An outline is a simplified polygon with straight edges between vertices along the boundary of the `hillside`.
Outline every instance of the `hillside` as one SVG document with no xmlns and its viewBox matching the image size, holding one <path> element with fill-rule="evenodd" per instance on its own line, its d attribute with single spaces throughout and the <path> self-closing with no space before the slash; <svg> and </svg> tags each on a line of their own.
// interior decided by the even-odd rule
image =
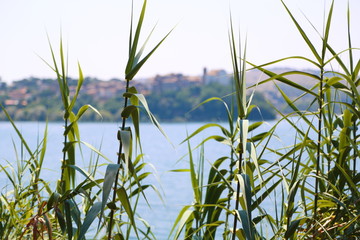
<svg viewBox="0 0 360 240">
<path fill-rule="evenodd" d="M 230 75 L 223 70 L 208 71 L 204 68 L 204 74 L 200 76 L 188 76 L 181 74 L 171 74 L 159 76 L 132 82 L 138 91 L 146 96 L 150 109 L 161 121 L 203 121 L 214 120 L 219 121 L 226 120 L 226 115 L 223 104 L 219 102 L 211 102 L 194 109 L 204 100 L 213 97 L 222 97 L 230 106 L 232 89 Z M 48 79 L 30 78 L 13 82 L 12 84 L 0 83 L 0 100 L 15 120 L 45 120 L 56 121 L 62 119 L 62 111 L 59 104 L 60 97 L 56 79 Z M 103 121 L 118 121 L 120 116 L 122 97 L 125 87 L 125 81 L 118 79 L 111 79 L 107 81 L 91 78 L 86 78 L 82 87 L 78 101 L 79 106 L 86 104 L 90 104 L 99 110 L 103 117 Z M 279 92 L 273 82 L 269 82 L 257 86 L 252 104 L 257 105 L 260 112 L 256 109 L 250 116 L 251 119 L 275 119 L 275 112 L 266 101 L 271 102 L 276 108 L 286 111 L 284 102 Z M 248 86 L 253 86 L 265 79 L 265 75 L 255 69 L 247 73 L 247 80 Z M 292 76 L 291 80 L 309 88 L 313 85 L 312 81 L 307 77 Z M 294 99 L 301 93 L 282 83 L 278 83 L 279 87 Z M 70 92 L 74 93 L 77 81 L 69 78 Z M 98 120 L 96 114 L 90 114 L 85 118 L 89 121 Z M 288 69 L 273 69 L 272 71 L 279 73 Z M 0 114 L 0 119 L 5 120 L 4 114 Z M 250 94 L 254 88 L 249 88 Z M 308 101 L 313 101 L 309 96 Z M 302 100 L 307 102 L 307 97 Z"/>
</svg>

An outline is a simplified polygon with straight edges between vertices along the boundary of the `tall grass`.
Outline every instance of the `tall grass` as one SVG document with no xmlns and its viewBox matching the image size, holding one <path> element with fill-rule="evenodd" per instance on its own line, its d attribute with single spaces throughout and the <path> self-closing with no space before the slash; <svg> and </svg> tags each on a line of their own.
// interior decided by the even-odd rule
<svg viewBox="0 0 360 240">
<path fill-rule="evenodd" d="M 127 84 L 124 95 L 125 103 L 122 113 L 122 125 L 118 135 L 120 143 L 117 164 L 108 164 L 104 178 L 94 179 L 98 177 L 99 157 L 111 161 L 100 152 L 100 150 L 81 140 L 78 123 L 86 111 L 90 109 L 100 115 L 100 113 L 90 105 L 79 106 L 76 104 L 84 79 L 81 67 L 78 63 L 78 83 L 74 93 L 70 94 L 68 79 L 67 63 L 61 38 L 58 58 L 49 40 L 52 63 L 45 62 L 56 74 L 64 112 L 64 124 L 62 156 L 59 180 L 55 190 L 52 190 L 50 185 L 40 177 L 40 173 L 46 152 L 47 136 L 47 129 L 35 150 L 31 150 L 26 140 L 5 108 L 1 106 L 3 111 L 14 128 L 21 141 L 21 149 L 25 150 L 30 159 L 26 159 L 22 150 L 15 169 L 12 164 L 1 166 L 1 172 L 4 172 L 12 184 L 12 190 L 1 196 L 1 215 L 0 238 L 5 239 L 27 238 L 38 239 L 85 239 L 90 228 L 94 228 L 94 219 L 99 218 L 98 228 L 93 232 L 96 238 L 102 238 L 103 229 L 108 228 L 108 239 L 116 238 L 127 239 L 134 233 L 138 237 L 142 235 L 147 238 L 152 238 L 152 234 L 145 220 L 141 220 L 145 229 L 138 227 L 135 218 L 135 212 L 141 194 L 146 200 L 144 191 L 152 185 L 141 183 L 151 173 L 143 171 L 146 165 L 142 160 L 143 154 L 134 151 L 137 155 L 133 160 L 132 137 L 131 128 L 126 126 L 126 119 L 131 117 L 134 126 L 136 143 L 140 145 L 139 118 L 139 109 L 141 105 L 155 125 L 162 131 L 160 126 L 149 110 L 144 96 L 138 93 L 134 87 L 130 87 L 130 82 L 143 65 L 161 44 L 167 36 L 160 41 L 144 58 L 140 59 L 145 46 L 138 50 L 140 32 L 144 18 L 147 0 L 144 0 L 142 9 L 134 36 L 131 23 L 129 54 L 128 64 L 125 71 Z M 89 169 L 89 173 L 78 166 L 76 159 L 83 151 L 82 145 L 88 148 L 95 153 L 96 161 L 90 161 Z M 107 201 L 114 184 L 112 201 Z M 24 181 L 24 176 L 30 176 L 30 182 Z M 115 212 L 118 212 L 118 219 L 114 220 Z M 116 224 L 116 232 L 111 228 Z M 110 216 L 102 218 L 108 212 Z"/>
<path fill-rule="evenodd" d="M 357 91 L 358 73 L 351 72 L 339 56 L 347 51 L 352 58 L 350 30 L 348 32 L 349 48 L 344 51 L 336 53 L 329 43 L 334 1 L 329 8 L 324 30 L 320 38 L 322 43 L 320 50 L 316 49 L 314 44 L 284 3 L 283 4 L 291 19 L 312 53 L 315 60 L 304 57 L 291 57 L 255 67 L 271 77 L 261 83 L 277 80 L 289 85 L 304 92 L 299 98 L 292 100 L 278 87 L 284 99 L 294 111 L 292 115 L 286 116 L 282 115 L 281 121 L 288 121 L 296 130 L 299 139 L 296 144 L 290 147 L 288 151 L 293 157 L 288 159 L 296 164 L 289 169 L 290 179 L 284 178 L 283 184 L 289 181 L 290 185 L 285 185 L 288 192 L 288 203 L 281 215 L 283 220 L 275 227 L 279 229 L 276 236 L 280 237 L 285 231 L 285 237 L 291 239 L 333 239 L 337 237 L 355 237 L 359 230 L 357 222 L 358 215 L 348 209 L 356 206 L 347 201 L 353 198 L 357 199 L 359 182 L 356 177 L 350 178 L 359 175 L 356 171 L 356 154 L 352 155 L 350 151 L 357 152 L 357 136 L 356 132 L 357 126 L 357 107 L 353 104 L 359 96 Z M 302 71 L 292 71 L 276 74 L 263 68 L 277 62 L 285 61 L 293 58 L 299 58 L 314 65 L 319 70 L 319 74 Z M 311 77 L 314 81 L 314 86 L 308 90 L 290 81 L 287 77 L 294 74 Z M 313 112 L 309 111 L 301 112 L 296 105 L 306 95 L 312 95 L 314 100 L 308 108 L 317 103 L 319 111 Z M 298 127 L 298 122 L 294 122 L 289 118 L 294 116 L 306 123 L 307 127 L 303 129 Z M 332 65 L 340 65 L 344 73 L 332 71 Z M 300 203 L 297 207 L 294 202 L 298 198 Z M 346 208 L 346 214 L 339 209 Z M 348 18 L 348 29 L 350 29 L 350 22 Z M 351 66 L 354 59 L 350 59 Z M 347 98 L 342 97 L 347 94 Z M 302 212 L 297 212 L 302 208 Z M 282 171 L 287 169 L 283 167 Z"/>
<path fill-rule="evenodd" d="M 107 190 L 103 196 L 102 211 L 103 213 L 111 186 L 114 184 L 112 201 L 110 211 L 108 233 L 108 239 L 112 239 L 112 230 L 114 223 L 114 215 L 117 208 L 115 202 L 120 202 L 122 207 L 127 213 L 136 234 L 138 237 L 138 233 L 136 229 L 133 210 L 130 205 L 129 198 L 132 194 L 133 189 L 130 188 L 128 194 L 125 190 L 124 186 L 128 180 L 131 186 L 136 185 L 138 186 L 137 192 L 143 194 L 144 187 L 141 184 L 138 176 L 132 162 L 132 133 L 131 128 L 126 126 L 126 121 L 130 116 L 135 130 L 135 139 L 141 150 L 139 124 L 139 112 L 138 107 L 143 106 L 150 119 L 159 130 L 163 132 L 157 121 L 150 111 L 144 96 L 138 93 L 135 87 L 130 87 L 130 82 L 133 80 L 137 73 L 145 63 L 162 43 L 170 33 L 170 31 L 146 56 L 141 59 L 146 43 L 138 50 L 139 46 L 139 40 L 145 15 L 147 1 L 145 0 L 143 4 L 135 32 L 133 30 L 133 19 L 131 20 L 129 42 L 129 56 L 125 71 L 125 75 L 126 87 L 124 95 L 124 104 L 122 114 L 122 123 L 121 128 L 118 132 L 119 147 L 117 165 L 109 165 L 106 172 L 106 176 L 111 176 L 106 179 L 104 186 Z M 124 237 L 124 235 L 119 231 L 118 236 Z M 119 216 L 119 225 L 122 222 L 120 214 Z M 119 183 L 119 178 L 121 174 L 122 182 Z M 136 184 L 130 182 L 133 180 Z"/>
<path fill-rule="evenodd" d="M 246 44 L 242 46 L 237 38 L 230 17 L 229 42 L 233 76 L 234 92 L 222 98 L 209 98 L 198 106 L 220 101 L 225 108 L 228 120 L 226 124 L 207 123 L 188 135 L 182 143 L 187 144 L 189 169 L 181 170 L 189 173 L 193 195 L 192 203 L 182 208 L 169 231 L 169 239 L 248 239 L 357 239 L 360 234 L 360 175 L 358 171 L 359 141 L 359 108 L 360 60 L 354 58 L 356 49 L 352 46 L 350 22 L 350 5 L 347 11 L 347 42 L 344 50 L 337 52 L 331 45 L 332 14 L 335 7 L 333 0 L 328 8 L 323 30 L 319 32 L 320 49 L 312 40 L 286 4 L 282 1 L 285 10 L 313 56 L 292 56 L 260 65 L 253 64 L 246 59 Z M 14 145 L 16 164 L 10 163 L 0 166 L 0 170 L 9 180 L 11 190 L 0 195 L 0 239 L 87 239 L 89 229 L 95 229 L 95 239 L 156 239 L 147 222 L 139 217 L 138 207 L 141 201 L 148 203 L 145 190 L 151 188 L 156 189 L 145 181 L 151 173 L 145 171 L 146 164 L 143 160 L 140 130 L 140 109 L 144 111 L 155 126 L 166 136 L 160 125 L 149 109 L 145 96 L 139 93 L 131 84 L 137 73 L 167 37 L 169 32 L 143 57 L 146 41 L 141 47 L 139 42 L 148 1 L 144 0 L 136 25 L 131 18 L 128 60 L 125 71 L 126 90 L 124 89 L 120 128 L 117 135 L 119 146 L 117 157 L 114 164 L 95 147 L 81 140 L 79 128 L 79 122 L 88 109 L 100 113 L 90 105 L 78 106 L 77 102 L 84 79 L 81 68 L 78 64 L 78 82 L 75 92 L 71 95 L 68 84 L 67 62 L 61 38 L 58 56 L 50 43 L 51 64 L 46 62 L 54 72 L 57 78 L 64 116 L 63 147 L 59 154 L 62 158 L 59 180 L 55 189 L 40 176 L 48 145 L 47 127 L 33 150 L 5 108 L 0 106 L 20 140 L 20 146 Z M 280 117 L 276 124 L 264 131 L 264 122 L 248 122 L 247 115 L 257 108 L 250 103 L 255 93 L 255 86 L 246 86 L 246 72 L 249 65 L 267 75 L 257 85 L 273 83 L 292 112 L 285 115 L 280 109 L 275 109 Z M 278 73 L 267 69 L 273 65 L 293 59 L 303 61 L 314 66 L 318 72 L 294 70 Z M 279 150 L 271 144 L 282 136 L 276 136 L 277 129 L 285 121 L 294 131 L 293 140 Z M 228 147 L 227 154 L 208 159 L 206 155 L 209 140 Z M 78 156 L 82 153 L 84 146 L 95 154 L 94 161 L 90 161 L 87 172 L 78 165 Z M 194 146 L 194 137 L 211 128 L 217 128 L 221 134 L 207 136 Z M 295 75 L 313 79 L 313 86 L 309 89 L 290 79 Z M 291 100 L 279 82 L 302 92 L 298 97 Z M 309 96 L 313 99 L 303 111 L 299 106 L 303 98 Z M 106 166 L 105 175 L 99 178 L 99 165 Z M 233 98 L 232 105 L 226 103 L 225 98 Z M 102 158 L 112 163 L 101 164 Z M 332 68 L 339 65 L 339 72 Z M 274 209 L 269 209 L 269 201 Z M 348 61 L 343 60 L 344 54 Z M 194 154 L 200 149 L 199 155 Z"/>
<path fill-rule="evenodd" d="M 194 219 L 201 219 L 206 213 L 203 209 L 210 208 L 214 209 L 219 208 L 235 216 L 231 238 L 246 239 L 333 239 L 337 238 L 354 239 L 359 234 L 358 213 L 359 174 L 356 168 L 356 161 L 358 154 L 358 107 L 357 103 L 359 98 L 358 91 L 360 62 L 358 59 L 355 67 L 353 58 L 350 31 L 350 21 L 348 16 L 348 48 L 338 53 L 330 46 L 330 33 L 334 3 L 330 4 L 323 34 L 319 34 L 322 48 L 317 49 L 288 7 L 282 2 L 287 13 L 312 53 L 315 60 L 302 56 L 289 57 L 253 67 L 263 72 L 269 77 L 257 84 L 273 82 L 284 99 L 293 112 L 286 115 L 277 110 L 281 117 L 276 125 L 268 131 L 251 138 L 247 135 L 249 130 L 261 125 L 261 121 L 247 127 L 245 117 L 248 102 L 245 93 L 244 74 L 245 70 L 241 61 L 246 61 L 245 57 L 240 58 L 236 51 L 233 30 L 231 25 L 230 43 L 234 74 L 236 103 L 239 121 L 234 132 L 214 124 L 206 124 L 190 135 L 187 140 L 210 127 L 219 127 L 225 136 L 210 136 L 199 145 L 209 140 L 214 140 L 232 146 L 228 156 L 215 160 L 209 173 L 209 182 L 202 186 L 193 170 L 192 150 L 189 150 L 191 180 L 193 184 L 193 189 L 203 188 L 217 194 L 213 199 L 187 206 L 181 211 L 175 223 L 173 230 L 177 229 L 176 238 L 180 237 L 180 231 L 184 229 L 184 239 L 216 239 L 215 235 L 207 236 L 206 226 L 225 226 L 223 239 L 229 239 L 229 218 L 218 214 L 216 219 L 207 218 L 207 222 L 193 224 Z M 299 59 L 314 65 L 319 73 L 294 70 L 278 74 L 265 69 L 270 65 L 291 59 Z M 272 149 L 268 143 L 274 139 L 277 124 L 286 121 L 295 131 L 293 144 L 281 149 Z M 291 75 L 298 75 L 313 78 L 314 86 L 308 89 L 290 80 Z M 290 99 L 277 83 L 278 81 L 303 92 L 297 99 Z M 235 152 L 237 156 L 238 167 L 233 174 L 231 166 L 224 169 L 219 167 L 219 160 L 231 159 Z M 263 200 L 272 196 L 274 200 L 275 215 L 269 213 L 261 204 Z M 313 100 L 305 111 L 299 110 L 297 104 L 308 95 L 312 96 Z M 349 52 L 349 67 L 341 60 L 340 55 Z M 343 72 L 338 72 L 331 70 L 334 64 L 339 65 Z M 263 158 L 266 152 L 274 153 L 272 159 Z M 235 205 L 223 204 L 234 196 Z M 257 142 L 258 155 L 250 148 Z M 219 176 L 218 178 L 211 178 L 214 169 Z M 225 195 L 222 187 L 228 188 L 230 195 Z M 259 214 L 256 218 L 251 215 L 253 211 Z M 317 105 L 317 111 L 312 112 L 313 106 Z M 240 134 L 234 138 L 233 132 Z M 195 199 L 200 194 L 194 192 Z M 237 181 L 236 188 L 231 184 Z M 233 122 L 233 118 L 229 117 L 229 122 Z M 246 150 L 252 154 L 246 156 Z M 268 233 L 264 236 L 264 227 Z M 216 99 L 209 99 L 205 104 Z M 200 159 L 199 167 L 204 162 Z M 236 226 L 241 221 L 240 227 Z"/>
<path fill-rule="evenodd" d="M 265 197 L 263 195 L 252 203 L 252 197 L 262 189 L 262 173 L 259 167 L 266 162 L 260 162 L 257 154 L 255 145 L 265 141 L 271 135 L 272 131 L 255 134 L 248 138 L 253 131 L 261 126 L 264 122 L 249 123 L 247 117 L 254 108 L 251 102 L 254 92 L 247 97 L 245 73 L 246 69 L 245 52 L 242 57 L 238 52 L 232 22 L 229 34 L 231 57 L 234 72 L 233 76 L 235 91 L 230 97 L 235 98 L 236 108 L 227 105 L 223 98 L 209 98 L 199 105 L 208 104 L 214 101 L 222 101 L 228 117 L 227 128 L 219 124 L 211 123 L 203 125 L 187 137 L 183 142 L 189 142 L 193 137 L 210 128 L 218 128 L 224 135 L 210 135 L 197 146 L 203 149 L 206 142 L 214 140 L 229 147 L 229 155 L 219 157 L 211 163 L 209 173 L 204 175 L 204 155 L 200 154 L 197 173 L 195 169 L 196 163 L 193 159 L 192 150 L 189 143 L 189 168 L 194 196 L 194 204 L 184 207 L 177 218 L 171 232 L 170 237 L 178 240 L 183 230 L 185 239 L 218 239 L 219 235 L 218 230 L 223 229 L 222 235 L 224 239 L 254 239 L 260 235 L 255 226 L 257 221 L 265 216 L 260 215 L 253 219 L 252 214 L 253 210 L 258 207 Z M 206 185 L 202 185 L 202 179 L 207 175 L 208 179 Z M 233 215 L 233 221 L 229 217 Z M 241 221 L 241 227 L 237 227 Z M 266 190 L 264 194 L 270 193 Z"/>
</svg>

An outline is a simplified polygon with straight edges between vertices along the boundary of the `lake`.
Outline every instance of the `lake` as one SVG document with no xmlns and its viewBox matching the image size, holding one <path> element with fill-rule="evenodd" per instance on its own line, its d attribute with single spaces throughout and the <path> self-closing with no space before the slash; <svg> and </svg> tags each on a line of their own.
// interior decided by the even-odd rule
<svg viewBox="0 0 360 240">
<path fill-rule="evenodd" d="M 147 181 L 155 185 L 162 194 L 163 202 L 154 191 L 147 191 L 147 195 L 151 208 L 144 204 L 140 204 L 138 211 L 142 217 L 149 222 L 157 239 L 167 239 L 170 230 L 179 212 L 183 206 L 191 204 L 193 199 L 189 173 L 172 172 L 171 170 L 189 168 L 187 158 L 182 158 L 187 152 L 187 145 L 179 143 L 196 129 L 203 125 L 203 123 L 162 123 L 162 126 L 172 143 L 168 142 L 154 126 L 149 123 L 142 123 L 141 128 L 141 137 L 143 152 L 145 156 L 144 161 L 150 164 L 147 170 L 155 173 Z M 116 137 L 119 127 L 119 123 L 79 123 L 81 140 L 101 149 L 101 152 L 115 163 L 119 143 Z M 46 181 L 55 182 L 60 176 L 60 161 L 62 157 L 63 127 L 62 123 L 55 122 L 48 124 L 48 145 L 41 177 Z M 9 122 L 0 122 L 0 163 L 5 166 L 8 162 L 16 164 L 16 151 L 19 156 L 21 150 L 18 137 Z M 44 122 L 18 122 L 17 126 L 31 147 L 35 149 L 37 143 L 41 140 L 45 126 Z M 205 163 L 212 162 L 222 156 L 227 156 L 230 149 L 226 146 L 212 140 L 205 145 Z M 290 126 L 285 122 L 280 124 L 277 132 L 282 138 L 282 142 L 274 142 L 278 147 L 290 144 L 288 139 L 292 139 Z M 87 147 L 82 145 L 83 156 L 77 160 L 78 165 L 85 168 L 94 155 Z M 190 142 L 193 147 L 209 135 L 222 134 L 218 129 L 209 128 Z M 0 172 L 1 188 L 2 193 L 9 191 L 11 185 L 2 172 Z M 270 128 L 275 122 L 271 121 L 256 131 L 258 133 Z M 198 151 L 194 151 L 194 159 L 198 157 Z M 108 164 L 106 160 L 100 159 L 101 163 Z M 104 167 L 101 171 L 100 174 L 104 174 Z"/>
</svg>

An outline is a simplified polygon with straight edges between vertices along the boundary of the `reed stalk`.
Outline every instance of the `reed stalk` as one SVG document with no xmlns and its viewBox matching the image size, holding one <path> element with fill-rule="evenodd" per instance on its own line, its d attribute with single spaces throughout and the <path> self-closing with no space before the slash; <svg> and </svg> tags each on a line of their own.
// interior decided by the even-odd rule
<svg viewBox="0 0 360 240">
<path fill-rule="evenodd" d="M 240 189 L 240 185 L 239 181 L 237 181 L 236 188 L 236 197 L 235 206 L 235 210 L 236 212 L 239 208 Z M 235 240 L 236 236 L 237 222 L 238 222 L 236 213 L 234 216 L 233 225 L 233 229 L 232 240 Z M 240 165 L 241 163 L 242 155 L 240 152 L 239 157 L 239 166 L 242 166 Z M 241 174 L 241 167 L 239 167 L 239 171 Z"/>
<path fill-rule="evenodd" d="M 119 147 L 118 152 L 116 172 L 113 179 L 111 179 L 109 183 L 113 182 L 114 185 L 113 190 L 112 203 L 115 204 L 120 190 L 119 186 L 125 183 L 119 183 L 120 171 L 126 172 L 132 169 L 131 156 L 124 156 L 131 154 L 131 147 L 132 143 L 131 138 L 131 131 L 128 131 L 126 125 L 126 120 L 131 116 L 134 127 L 135 128 L 136 140 L 140 142 L 139 125 L 139 116 L 138 109 L 140 103 L 142 104 L 151 120 L 158 129 L 164 134 L 165 134 L 155 118 L 151 113 L 148 107 L 145 99 L 143 95 L 137 93 L 136 89 L 134 87 L 130 87 L 130 83 L 144 64 L 157 49 L 167 37 L 171 31 L 163 38 L 157 44 L 146 56 L 141 59 L 146 43 L 151 34 L 147 38 L 147 39 L 141 48 L 139 48 L 139 41 L 146 10 L 147 0 L 144 0 L 142 6 L 141 12 L 139 15 L 137 26 L 135 32 L 133 29 L 133 6 L 132 9 L 129 40 L 129 54 L 125 72 L 125 76 L 126 86 L 124 96 L 124 103 L 122 113 L 122 122 L 120 130 L 118 132 Z M 108 230 L 108 239 L 112 239 L 112 230 L 114 223 L 114 216 L 116 208 L 111 208 L 110 212 Z M 127 197 L 125 210 L 129 216 L 131 223 L 135 230 L 136 235 L 138 235 L 133 217 L 133 214 L 129 204 L 129 197 Z M 141 185 L 138 182 L 137 177 L 135 172 L 131 172 L 137 183 L 138 183 L 142 193 Z M 107 192 L 103 197 L 103 201 L 107 201 Z M 127 135 L 126 139 L 121 138 L 123 134 Z M 102 212 L 105 206 L 104 202 L 102 203 Z M 131 98 L 134 101 L 129 105 Z M 126 145 L 127 150 L 123 149 Z M 109 190 L 111 189 L 107 186 Z"/>
<path fill-rule="evenodd" d="M 322 67 L 321 69 L 320 77 L 319 94 L 318 104 L 319 108 L 318 113 L 319 114 L 318 119 L 318 130 L 317 128 L 318 134 L 317 141 L 316 162 L 315 185 L 315 193 L 314 206 L 313 217 L 315 223 L 317 219 L 317 213 L 319 194 L 319 179 L 321 174 L 320 167 L 323 163 L 321 161 L 321 155 L 322 135 L 322 128 L 323 108 L 324 101 L 323 90 L 323 76 L 324 72 Z M 313 236 L 316 236 L 316 227 L 314 227 L 314 231 Z"/>
<path fill-rule="evenodd" d="M 245 76 L 246 68 L 245 70 L 246 58 L 246 45 L 245 48 L 244 54 L 242 57 L 241 50 L 241 39 L 239 42 L 239 55 L 237 52 L 236 43 L 235 39 L 233 25 L 230 17 L 230 29 L 229 38 L 231 55 L 233 70 L 233 76 L 235 88 L 235 94 L 238 117 L 239 136 L 240 141 L 239 146 L 238 159 L 237 174 L 242 174 L 242 165 L 243 157 L 245 157 L 246 145 L 247 140 L 246 138 L 248 129 L 247 128 L 247 124 L 245 128 L 243 127 L 244 123 L 248 121 L 246 118 L 247 112 L 246 89 L 246 83 Z M 235 213 L 239 211 L 240 185 L 239 179 L 236 182 L 237 188 L 236 186 L 235 209 Z M 232 240 L 235 240 L 237 228 L 237 214 L 234 213 L 233 231 L 232 236 Z"/>
<path fill-rule="evenodd" d="M 357 79 L 357 75 L 354 70 L 354 63 L 353 50 L 351 37 L 350 10 L 350 4 L 348 1 L 347 12 L 347 35 L 348 41 L 349 61 L 349 71 L 351 71 L 347 74 L 351 74 L 351 81 L 356 84 Z M 356 150 L 354 147 L 353 154 L 353 177 L 355 177 L 357 168 L 356 169 L 358 155 Z M 356 141 L 357 127 L 357 120 L 356 118 L 353 122 L 353 134 L 352 136 L 354 141 Z M 356 106 L 356 101 L 354 100 L 357 96 L 356 97 L 355 91 L 352 91 L 352 106 L 355 110 Z"/>
<path fill-rule="evenodd" d="M 120 141 L 119 146 L 117 163 L 120 167 L 118 171 L 116 172 L 115 183 L 113 190 L 113 193 L 112 202 L 116 202 L 117 191 L 118 185 L 118 181 L 119 177 L 120 169 L 123 169 L 122 164 L 122 154 L 123 146 L 122 141 Z M 109 240 L 112 239 L 112 229 L 114 218 L 115 209 L 111 209 L 110 212 L 108 234 L 108 238 Z M 125 130 L 126 122 L 126 118 L 124 117 L 123 116 L 122 121 L 121 130 L 123 131 Z M 128 97 L 124 97 L 124 109 L 127 107 L 128 103 Z M 128 92 L 129 88 L 129 84 L 130 80 L 126 80 L 126 87 L 125 92 Z M 118 137 L 120 134 L 120 132 L 118 132 Z M 117 139 L 120 140 L 120 138 Z"/>
<path fill-rule="evenodd" d="M 321 147 L 322 143 L 323 113 L 323 107 L 325 103 L 324 98 L 324 94 L 323 90 L 324 84 L 324 70 L 326 63 L 326 53 L 327 49 L 330 30 L 332 15 L 334 2 L 332 2 L 326 23 L 326 27 L 324 30 L 324 32 L 322 44 L 321 59 L 319 59 L 319 55 L 314 53 L 316 58 L 320 60 L 319 62 L 320 70 L 319 89 L 318 108 L 319 106 L 318 115 L 318 128 L 317 130 L 318 134 L 317 141 L 316 164 L 315 192 L 314 207 L 314 217 L 313 215 L 314 223 L 313 236 L 315 237 L 317 235 L 317 231 L 316 226 L 318 206 L 319 192 L 319 179 L 321 175 L 320 172 L 320 166 L 324 166 L 324 162 L 321 159 L 321 151 L 322 153 Z"/>
</svg>

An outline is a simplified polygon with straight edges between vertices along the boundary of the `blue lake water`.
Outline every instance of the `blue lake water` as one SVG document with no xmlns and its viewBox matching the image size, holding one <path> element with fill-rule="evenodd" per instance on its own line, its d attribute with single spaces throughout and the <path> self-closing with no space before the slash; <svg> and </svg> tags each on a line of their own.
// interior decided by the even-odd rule
<svg viewBox="0 0 360 240">
<path fill-rule="evenodd" d="M 150 224 L 157 239 L 167 239 L 171 228 L 179 212 L 183 206 L 191 204 L 193 199 L 189 173 L 183 172 L 174 172 L 170 170 L 189 168 L 187 157 L 181 159 L 187 152 L 187 145 L 179 143 L 196 129 L 203 125 L 202 123 L 161 123 L 172 144 L 168 142 L 154 126 L 149 123 L 143 123 L 141 127 L 141 137 L 143 152 L 145 156 L 144 161 L 149 164 L 148 170 L 155 173 L 145 181 L 156 185 L 162 196 L 163 202 L 154 191 L 147 191 L 146 195 L 152 208 L 150 208 L 143 202 L 136 211 Z M 82 141 L 89 143 L 97 148 L 101 148 L 101 152 L 113 162 L 116 162 L 119 143 L 116 136 L 119 128 L 119 123 L 79 123 Z M 60 161 L 62 157 L 63 128 L 62 123 L 48 123 L 48 142 L 44 165 L 41 176 L 45 181 L 54 182 L 60 177 Z M 12 164 L 16 165 L 16 155 L 20 156 L 21 150 L 18 137 L 9 122 L 0 122 L 0 161 L 2 165 Z M 46 124 L 42 122 L 18 122 L 17 126 L 32 149 L 36 149 L 36 144 L 41 140 Z M 229 147 L 212 140 L 205 145 L 205 162 L 212 162 L 220 157 L 229 155 Z M 282 136 L 282 142 L 273 142 L 278 147 L 292 144 L 289 139 L 294 139 L 291 135 L 291 129 L 288 124 L 282 123 L 278 128 L 277 134 Z M 90 159 L 94 159 L 94 155 L 87 147 L 82 145 L 82 156 L 76 160 L 78 165 L 85 168 L 89 165 Z M 218 128 L 209 128 L 191 141 L 193 147 L 208 136 L 216 134 L 222 135 Z M 0 188 L 2 193 L 11 190 L 11 185 L 2 172 L 0 172 L 1 183 Z M 270 122 L 254 132 L 258 133 L 270 128 L 276 122 Z M 99 174 L 104 174 L 105 167 L 100 168 Z M 100 159 L 100 163 L 109 164 L 106 160 Z M 198 151 L 194 151 L 195 160 L 198 155 Z"/>
</svg>

